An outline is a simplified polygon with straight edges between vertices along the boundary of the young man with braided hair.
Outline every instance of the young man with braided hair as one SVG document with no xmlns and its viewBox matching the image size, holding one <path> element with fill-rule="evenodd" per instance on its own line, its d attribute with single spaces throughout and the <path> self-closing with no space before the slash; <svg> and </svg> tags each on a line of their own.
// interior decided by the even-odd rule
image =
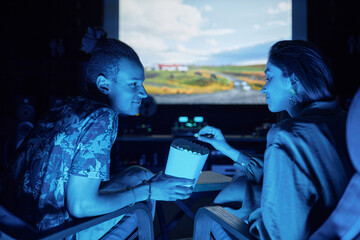
<svg viewBox="0 0 360 240">
<path fill-rule="evenodd" d="M 188 198 L 192 191 L 192 187 L 185 187 L 193 184 L 193 180 L 171 177 L 161 172 L 155 175 L 148 170 L 138 166 L 131 167 L 114 176 L 110 176 L 110 152 L 117 135 L 118 123 L 118 115 L 137 115 L 142 99 L 146 98 L 147 94 L 143 86 L 144 76 L 144 69 L 136 52 L 126 44 L 118 40 L 106 38 L 106 34 L 101 28 L 88 29 L 82 41 L 83 45 L 82 50 L 91 55 L 87 67 L 88 97 L 77 97 L 58 102 L 45 117 L 38 124 L 20 146 L 16 160 L 10 164 L 9 174 L 10 174 L 9 186 L 13 195 L 8 197 L 12 204 L 11 209 L 27 222 L 31 223 L 40 230 L 45 230 L 69 221 L 74 217 L 79 218 L 104 214 L 114 211 L 141 201 L 147 201 L 154 211 L 155 200 L 171 201 Z M 119 239 L 136 228 L 135 213 L 126 220 L 125 227 L 117 226 L 113 227 L 120 219 L 99 226 L 94 230 L 85 231 L 69 238 L 84 239 L 96 239 L 102 236 L 117 234 Z"/>
</svg>

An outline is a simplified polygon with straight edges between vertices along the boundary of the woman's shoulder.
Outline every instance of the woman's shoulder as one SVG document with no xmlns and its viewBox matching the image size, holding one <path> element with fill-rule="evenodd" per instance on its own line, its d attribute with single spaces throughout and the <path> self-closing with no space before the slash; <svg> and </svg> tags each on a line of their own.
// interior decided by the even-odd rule
<svg viewBox="0 0 360 240">
<path fill-rule="evenodd" d="M 346 115 L 343 111 L 329 114 L 323 114 L 305 115 L 287 119 L 280 122 L 274 125 L 270 130 L 267 138 L 269 142 L 285 142 L 289 141 L 308 142 L 306 143 L 313 142 L 317 139 L 323 138 L 330 139 L 334 136 L 342 136 L 341 131 L 345 131 L 346 119 Z"/>
<path fill-rule="evenodd" d="M 294 119 L 290 118 L 289 119 L 283 120 L 281 122 L 274 124 L 271 128 L 268 133 L 268 135 L 275 135 L 290 134 L 295 130 L 297 125 L 298 125 L 296 120 L 295 122 Z"/>
<path fill-rule="evenodd" d="M 280 142 L 278 143 L 292 141 L 303 140 L 307 138 L 311 138 L 311 135 L 316 134 L 319 130 L 318 123 L 304 120 L 296 118 L 290 118 L 273 125 L 273 126 L 269 131 L 267 137 L 268 142 Z"/>
</svg>

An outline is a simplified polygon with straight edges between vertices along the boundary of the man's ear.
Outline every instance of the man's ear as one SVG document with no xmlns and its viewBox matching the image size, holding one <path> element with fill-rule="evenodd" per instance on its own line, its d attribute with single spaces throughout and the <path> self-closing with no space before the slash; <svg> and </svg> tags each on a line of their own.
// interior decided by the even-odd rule
<svg viewBox="0 0 360 240">
<path fill-rule="evenodd" d="M 98 76 L 96 80 L 96 84 L 99 91 L 104 94 L 107 95 L 109 94 L 110 86 L 110 82 L 105 76 L 101 74 L 101 75 Z"/>
</svg>

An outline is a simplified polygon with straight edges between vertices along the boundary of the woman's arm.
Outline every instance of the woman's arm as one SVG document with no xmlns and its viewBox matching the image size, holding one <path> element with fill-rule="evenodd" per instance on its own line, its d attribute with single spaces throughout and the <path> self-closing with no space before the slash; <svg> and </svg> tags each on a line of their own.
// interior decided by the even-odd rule
<svg viewBox="0 0 360 240">
<path fill-rule="evenodd" d="M 244 171 L 248 174 L 249 178 L 254 180 L 259 183 L 261 180 L 263 169 L 262 171 L 263 165 L 263 161 L 259 159 L 255 158 L 248 154 L 242 151 L 237 150 L 229 145 L 226 141 L 220 129 L 215 128 L 210 126 L 206 126 L 202 128 L 196 136 L 198 140 L 211 144 L 214 148 L 234 161 L 234 166 Z"/>
</svg>

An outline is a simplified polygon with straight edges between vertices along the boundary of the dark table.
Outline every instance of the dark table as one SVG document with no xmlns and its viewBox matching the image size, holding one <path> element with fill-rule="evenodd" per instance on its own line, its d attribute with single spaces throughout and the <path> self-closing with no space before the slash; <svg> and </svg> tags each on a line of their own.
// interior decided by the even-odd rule
<svg viewBox="0 0 360 240">
<path fill-rule="evenodd" d="M 177 200 L 174 202 L 182 211 L 176 216 L 167 224 L 166 224 L 164 215 L 164 211 L 162 207 L 161 202 L 157 202 L 157 212 L 159 220 L 161 230 L 161 234 L 155 238 L 165 240 L 169 239 L 168 232 L 174 227 L 181 217 L 185 214 L 193 220 L 195 219 L 195 213 L 190 209 L 193 204 L 201 197 L 206 197 L 206 195 L 210 196 L 212 193 L 220 191 L 231 181 L 231 177 L 220 174 L 210 171 L 203 171 L 200 175 L 195 186 L 192 194 L 186 204 L 182 200 Z"/>
</svg>

